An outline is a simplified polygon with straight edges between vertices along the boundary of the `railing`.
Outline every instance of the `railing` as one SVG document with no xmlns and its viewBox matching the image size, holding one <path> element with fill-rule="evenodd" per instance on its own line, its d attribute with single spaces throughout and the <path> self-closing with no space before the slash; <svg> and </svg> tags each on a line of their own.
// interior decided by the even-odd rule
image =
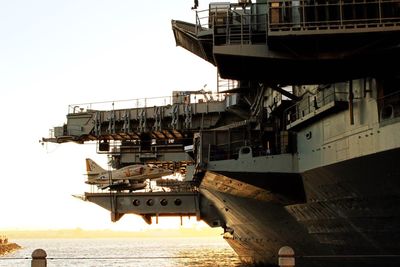
<svg viewBox="0 0 400 267">
<path fill-rule="evenodd" d="M 88 103 L 70 104 L 68 107 L 68 114 L 75 113 L 87 112 L 89 110 L 105 111 L 112 110 L 130 109 L 151 107 L 160 106 L 166 106 L 179 103 L 183 103 L 187 104 L 194 103 L 200 103 L 214 101 L 224 101 L 227 95 L 226 93 L 217 93 L 210 91 L 199 90 L 201 91 L 177 91 L 177 95 L 160 97 L 136 99 L 118 100 L 95 102 Z"/>
<path fill-rule="evenodd" d="M 400 0 L 305 0 L 272 0 L 268 2 L 268 15 L 269 13 L 268 26 L 269 34 L 273 34 L 274 31 L 287 31 L 291 30 L 302 31 L 328 29 L 332 30 L 349 29 L 357 28 L 359 31 L 363 28 L 369 31 L 375 28 L 380 28 L 400 25 Z"/>
<path fill-rule="evenodd" d="M 387 95 L 381 98 L 377 99 L 379 106 L 380 116 L 380 120 L 382 121 L 389 120 L 391 119 L 400 117 L 400 90 L 395 92 Z"/>
<path fill-rule="evenodd" d="M 248 44 L 266 43 L 267 31 L 269 36 L 282 35 L 294 31 L 298 34 L 316 34 L 356 32 L 363 32 L 400 30 L 400 0 L 268 0 L 267 3 L 242 5 L 238 4 L 217 3 L 208 10 L 198 11 L 196 15 L 196 27 L 195 32 L 199 37 L 203 31 L 209 32 L 213 30 L 213 39 L 214 45 Z"/>
<path fill-rule="evenodd" d="M 209 22 L 209 18 L 208 14 L 209 10 L 208 9 L 206 10 L 196 11 L 196 27 L 195 31 L 196 35 L 199 35 L 201 32 L 210 30 L 213 27 L 211 26 L 210 28 Z"/>
<path fill-rule="evenodd" d="M 221 3 L 214 6 L 211 6 L 209 10 L 197 11 L 196 16 L 196 33 L 199 37 L 203 31 L 208 31 L 213 30 L 213 41 L 215 45 L 238 44 L 265 43 L 266 41 L 266 32 L 265 30 L 267 18 L 266 9 L 266 4 L 258 4 L 246 5 Z M 264 12 L 255 13 L 258 7 L 260 10 L 264 10 Z"/>
<path fill-rule="evenodd" d="M 247 144 L 246 140 L 243 140 L 239 141 L 234 141 L 228 144 L 209 145 L 208 150 L 208 161 L 215 161 L 233 159 L 237 159 L 239 153 L 240 147 L 247 145 Z"/>
<path fill-rule="evenodd" d="M 339 90 L 334 87 L 330 87 L 321 90 L 321 91 L 315 94 L 310 93 L 306 93 L 300 101 L 286 109 L 284 112 L 284 118 L 287 126 L 294 122 L 305 117 L 309 114 L 314 112 L 323 107 L 335 101 L 347 101 L 348 92 Z"/>
<path fill-rule="evenodd" d="M 172 104 L 172 96 L 166 96 L 162 97 L 146 98 L 138 99 L 116 100 L 86 103 L 72 104 L 68 106 L 68 113 L 74 113 L 85 112 L 88 110 L 112 110 L 123 109 L 142 108 L 156 106 L 164 106 Z"/>
<path fill-rule="evenodd" d="M 192 258 L 194 263 L 202 259 L 208 259 L 205 257 L 197 254 L 189 255 L 181 255 L 177 254 L 167 255 L 169 254 L 156 253 L 152 256 L 144 255 L 146 256 L 119 256 L 121 255 L 113 256 L 90 256 L 82 254 L 82 256 L 67 256 L 60 254 L 61 256 L 55 256 L 48 257 L 47 252 L 43 249 L 36 249 L 32 252 L 31 257 L 1 257 L 0 260 L 1 264 L 6 262 L 10 264 L 1 266 L 29 266 L 29 262 L 32 267 L 62 266 L 112 266 L 116 265 L 121 266 L 141 266 L 149 263 L 150 262 L 155 262 L 157 266 L 161 266 L 163 262 L 168 261 L 171 263 L 174 261 L 182 261 L 183 264 Z M 96 265 L 92 264 L 96 263 Z"/>
<path fill-rule="evenodd" d="M 233 89 L 238 87 L 239 82 L 236 80 L 226 79 L 222 79 L 218 72 L 217 84 L 218 92 L 223 91 L 225 91 Z"/>
</svg>

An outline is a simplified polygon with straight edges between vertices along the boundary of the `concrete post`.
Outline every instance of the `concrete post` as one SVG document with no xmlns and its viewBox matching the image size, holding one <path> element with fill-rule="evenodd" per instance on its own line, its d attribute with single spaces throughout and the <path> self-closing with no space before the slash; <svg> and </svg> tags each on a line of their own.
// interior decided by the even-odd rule
<svg viewBox="0 0 400 267">
<path fill-rule="evenodd" d="M 32 258 L 31 267 L 47 267 L 47 261 L 46 256 L 47 258 L 47 253 L 42 249 L 37 249 L 32 252 Z"/>
<path fill-rule="evenodd" d="M 294 267 L 295 265 L 295 255 L 294 251 L 291 247 L 287 246 L 283 246 L 285 247 L 280 248 L 278 254 L 279 260 L 278 258 L 279 263 L 278 263 L 280 267 Z"/>
</svg>

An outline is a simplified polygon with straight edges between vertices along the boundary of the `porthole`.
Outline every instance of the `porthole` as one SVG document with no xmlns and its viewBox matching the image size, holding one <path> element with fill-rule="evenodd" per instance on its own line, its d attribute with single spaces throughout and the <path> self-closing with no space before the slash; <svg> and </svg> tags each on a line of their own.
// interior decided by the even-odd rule
<svg viewBox="0 0 400 267">
<path fill-rule="evenodd" d="M 140 201 L 139 199 L 135 199 L 133 202 L 134 207 L 135 206 L 139 206 L 141 202 Z"/>
<path fill-rule="evenodd" d="M 154 200 L 152 199 L 148 199 L 146 203 L 148 206 L 153 206 L 154 204 Z"/>
<path fill-rule="evenodd" d="M 162 199 L 160 202 L 160 203 L 162 206 L 166 206 L 168 203 L 169 202 L 165 199 Z"/>
<path fill-rule="evenodd" d="M 175 199 L 174 203 L 176 206 L 180 206 L 182 203 L 181 199 Z"/>
<path fill-rule="evenodd" d="M 241 154 L 249 154 L 251 152 L 250 147 L 242 147 L 240 151 Z"/>
<path fill-rule="evenodd" d="M 381 113 L 381 119 L 388 119 L 393 117 L 394 109 L 393 111 L 393 106 L 391 105 L 387 105 L 383 107 Z"/>
</svg>

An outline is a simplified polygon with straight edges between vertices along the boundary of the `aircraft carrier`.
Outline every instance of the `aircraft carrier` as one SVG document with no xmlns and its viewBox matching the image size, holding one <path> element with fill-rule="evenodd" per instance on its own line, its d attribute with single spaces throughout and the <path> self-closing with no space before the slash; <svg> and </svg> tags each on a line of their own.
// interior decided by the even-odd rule
<svg viewBox="0 0 400 267">
<path fill-rule="evenodd" d="M 52 136 L 42 141 L 56 143 L 73 142 L 80 143 L 97 142 L 97 151 L 109 156 L 112 169 L 117 170 L 135 164 L 164 168 L 182 175 L 184 179 L 157 179 L 157 187 L 147 187 L 142 190 L 133 190 L 136 181 L 133 177 L 123 181 L 126 186 L 113 187 L 115 179 L 109 179 L 110 186 L 101 191 L 86 192 L 84 198 L 110 211 L 113 222 L 128 213 L 139 214 L 149 223 L 161 216 L 194 216 L 213 227 L 222 227 L 223 236 L 244 262 L 271 266 L 278 265 L 278 249 L 288 245 L 296 252 L 296 266 L 400 266 L 400 94 L 400 80 L 398 63 L 400 58 L 400 0 L 259 0 L 255 2 L 240 0 L 236 2 L 212 2 L 206 11 L 197 10 L 195 22 L 171 21 L 176 44 L 218 67 L 219 79 L 217 92 L 197 91 L 176 91 L 168 98 L 132 101 L 132 107 L 103 110 L 94 106 L 72 105 L 64 126 L 55 127 Z"/>
</svg>

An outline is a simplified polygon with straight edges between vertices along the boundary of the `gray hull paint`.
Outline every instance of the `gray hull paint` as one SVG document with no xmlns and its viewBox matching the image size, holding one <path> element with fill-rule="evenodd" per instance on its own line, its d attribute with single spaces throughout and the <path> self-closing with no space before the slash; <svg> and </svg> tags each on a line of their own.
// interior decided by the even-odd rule
<svg viewBox="0 0 400 267">
<path fill-rule="evenodd" d="M 287 212 L 283 206 L 279 204 L 236 196 L 220 192 L 215 190 L 202 188 L 201 193 L 215 205 L 222 213 L 228 227 L 234 230 L 233 235 L 226 234 L 225 238 L 239 256 L 243 262 L 250 263 L 278 263 L 277 252 L 279 248 L 285 245 L 290 245 L 297 248 L 301 252 L 311 248 L 315 251 L 320 249 L 313 247 L 317 242 L 309 235 L 304 227 L 298 224 L 294 218 Z"/>
<path fill-rule="evenodd" d="M 398 163 L 400 156 L 400 148 L 378 153 L 310 170 L 301 174 L 307 199 L 304 203 L 286 205 L 275 201 L 261 201 L 221 190 L 221 186 L 214 188 L 208 183 L 201 187 L 201 194 L 211 201 L 223 214 L 227 227 L 233 230 L 233 235 L 226 233 L 225 239 L 245 262 L 268 264 L 277 264 L 277 252 L 280 247 L 287 245 L 293 247 L 298 257 L 296 266 L 351 266 L 400 266 L 400 169 Z M 240 183 L 255 184 L 250 173 L 240 179 Z"/>
</svg>

